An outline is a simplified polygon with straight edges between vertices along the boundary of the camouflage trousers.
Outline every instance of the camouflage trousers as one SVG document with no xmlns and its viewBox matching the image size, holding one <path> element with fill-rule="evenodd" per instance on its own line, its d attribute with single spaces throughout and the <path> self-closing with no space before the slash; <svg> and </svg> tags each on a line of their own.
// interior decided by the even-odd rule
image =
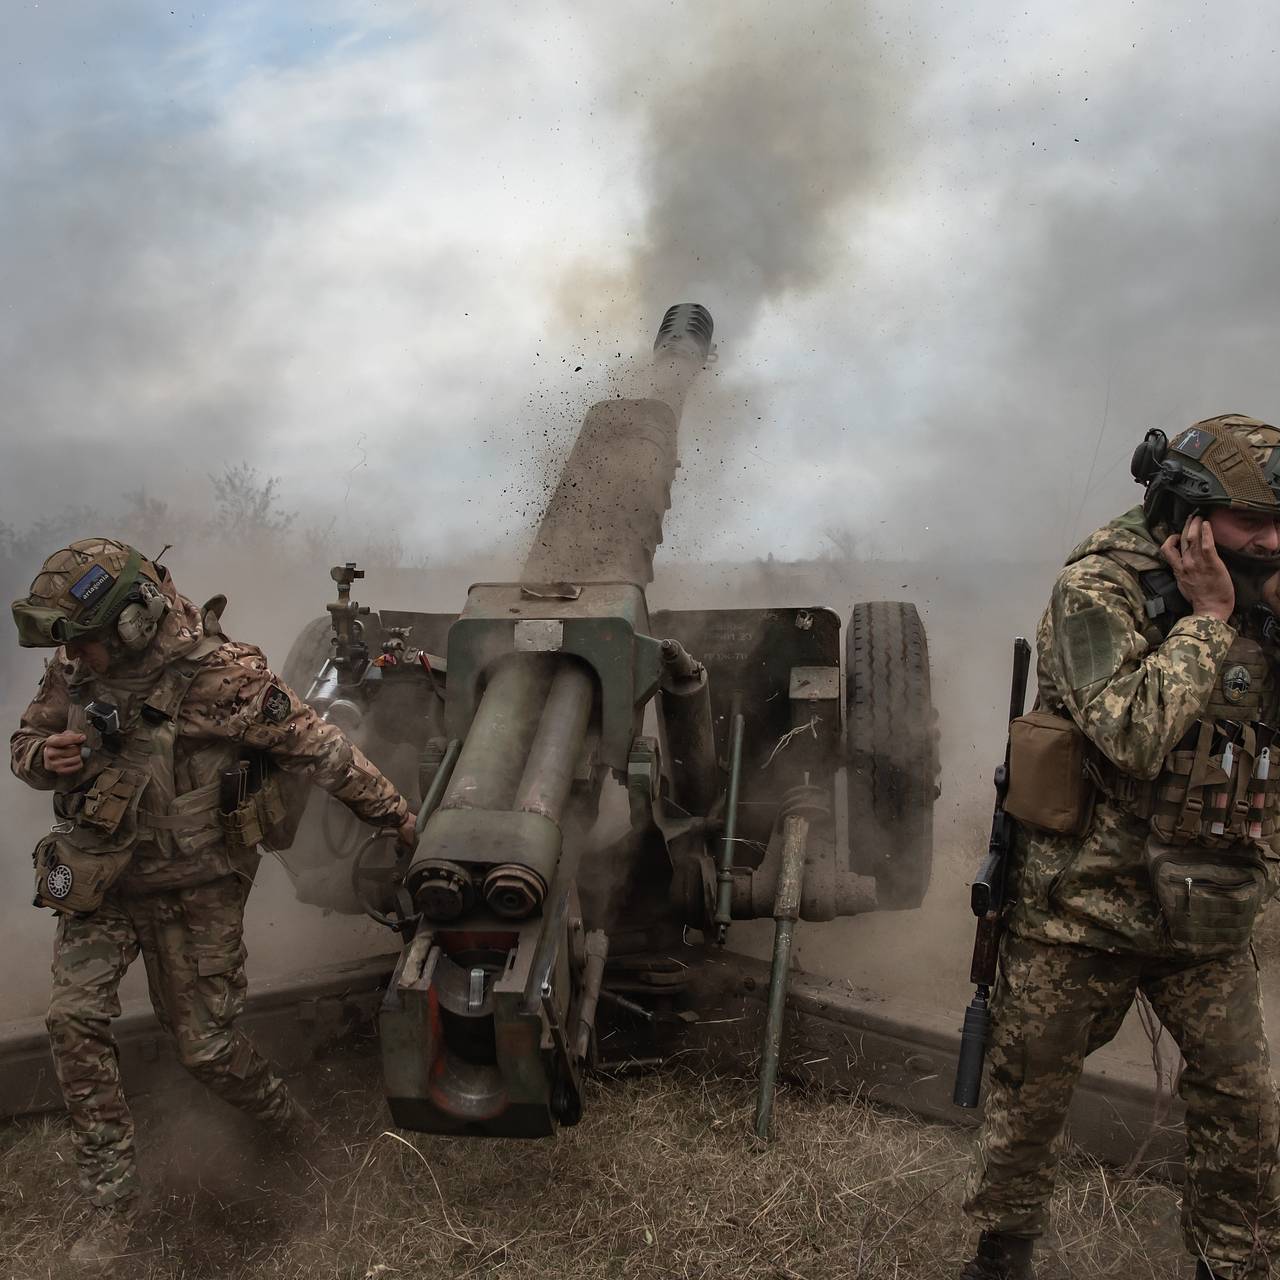
<svg viewBox="0 0 1280 1280">
<path fill-rule="evenodd" d="M 133 1124 L 121 1084 L 117 1051 L 109 1024 L 121 1011 L 117 987 L 130 964 L 141 953 L 145 964 L 151 1000 L 160 1023 L 174 1040 L 179 1062 L 226 1100 L 272 1125 L 285 1126 L 295 1106 L 283 1082 L 234 1024 L 245 995 L 243 912 L 249 886 L 241 877 L 230 876 L 197 887 L 145 895 L 120 896 L 112 892 L 93 915 L 59 917 L 54 950 L 52 998 L 47 1018 L 54 1063 L 73 1128 L 82 1188 L 95 1204 L 108 1205 L 137 1192 Z"/>
<path fill-rule="evenodd" d="M 1141 989 L 1185 1056 L 1179 1092 L 1186 1105 L 1186 1172 L 1182 1224 L 1188 1250 L 1227 1277 L 1266 1275 L 1270 1258 L 1280 1263 L 1280 1169 L 1277 1164 L 1280 1112 L 1270 1071 L 1255 959 L 1249 949 L 1224 958 L 1188 962 L 1106 952 L 1006 935 L 995 997 L 988 1098 L 964 1208 L 983 1229 L 1034 1237 L 1045 1231 L 1068 1107 L 1086 1055 L 1112 1039 Z"/>
</svg>

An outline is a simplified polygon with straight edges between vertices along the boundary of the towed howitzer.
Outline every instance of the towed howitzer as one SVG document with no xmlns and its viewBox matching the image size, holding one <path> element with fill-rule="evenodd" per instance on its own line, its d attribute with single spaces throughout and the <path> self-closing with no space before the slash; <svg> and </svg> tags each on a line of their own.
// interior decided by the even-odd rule
<svg viewBox="0 0 1280 1280">
<path fill-rule="evenodd" d="M 765 1133 L 780 1056 L 783 1001 L 794 923 L 918 905 L 929 879 L 936 754 L 924 632 L 913 606 L 880 602 L 855 607 L 842 680 L 839 618 L 828 608 L 649 611 L 646 594 L 678 463 L 678 425 L 688 389 L 711 353 L 712 319 L 704 307 L 685 303 L 666 311 L 641 393 L 591 407 L 539 526 L 519 582 L 474 584 L 460 616 L 363 608 L 349 597 L 360 572 L 353 563 L 331 571 L 340 593 L 329 614 L 301 636 L 283 674 L 395 776 L 397 757 L 416 759 L 420 800 L 417 847 L 406 857 L 375 837 L 333 872 L 321 866 L 298 877 L 299 897 L 342 908 L 342 890 L 405 941 L 379 1017 L 386 1094 L 396 1124 L 425 1131 L 537 1137 L 580 1117 L 583 1072 L 600 1058 L 600 1022 L 610 1018 L 623 1046 L 677 1027 L 704 940 L 724 944 L 732 920 L 774 917 L 778 931 L 756 1127 Z M 320 810 L 320 834 L 337 852 L 347 849 L 327 807 Z"/>
<path fill-rule="evenodd" d="M 970 1109 L 978 1106 L 991 1024 L 989 1000 L 997 978 L 1000 942 L 1003 931 L 1007 894 L 1007 877 L 1015 830 L 1014 819 L 1003 808 L 1009 783 L 1010 740 L 1007 735 L 1005 755 L 994 776 L 996 797 L 986 858 L 970 889 L 970 907 L 977 920 L 969 980 L 977 988 L 964 1014 L 953 1096 L 954 1105 Z M 1030 659 L 1030 647 L 1025 637 L 1015 639 L 1008 722 L 1010 726 L 1023 713 Z"/>
</svg>

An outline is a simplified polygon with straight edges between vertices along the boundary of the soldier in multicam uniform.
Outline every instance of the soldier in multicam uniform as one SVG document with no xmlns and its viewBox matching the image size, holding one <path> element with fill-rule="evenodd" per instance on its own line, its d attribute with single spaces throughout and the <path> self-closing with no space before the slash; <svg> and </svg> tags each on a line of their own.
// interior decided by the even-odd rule
<svg viewBox="0 0 1280 1280">
<path fill-rule="evenodd" d="M 36 849 L 36 902 L 58 912 L 48 1024 L 55 1065 L 71 1120 L 82 1184 L 94 1208 L 71 1253 L 74 1261 L 97 1263 L 123 1252 L 139 1204 L 133 1126 L 121 1085 L 109 1020 L 120 1013 L 118 986 L 129 964 L 141 953 L 156 1014 L 175 1042 L 179 1060 L 199 1079 L 287 1142 L 313 1133 L 316 1124 L 235 1024 L 245 993 L 243 912 L 259 859 L 258 842 L 282 844 L 288 819 L 283 771 L 321 786 L 367 823 L 399 829 L 402 841 L 413 842 L 414 818 L 404 797 L 334 725 L 324 722 L 270 670 L 260 649 L 226 638 L 218 622 L 223 597 L 200 609 L 176 591 L 166 570 L 121 543 L 95 537 L 75 543 L 47 559 L 26 597 L 12 606 L 21 645 L 58 647 L 10 745 L 14 775 L 37 789 L 53 790 L 57 823 Z"/>
<path fill-rule="evenodd" d="M 964 1207 L 982 1231 L 976 1255 L 961 1271 L 962 1280 L 1021 1280 L 1032 1275 L 1032 1246 L 1045 1229 L 1068 1105 L 1086 1055 L 1111 1040 L 1140 990 L 1182 1049 L 1187 1149 L 1182 1231 L 1200 1280 L 1266 1276 L 1280 1260 L 1280 1120 L 1261 1014 L 1259 980 L 1249 940 L 1257 910 L 1275 888 L 1277 784 L 1269 775 L 1270 726 L 1280 725 L 1280 430 L 1239 414 L 1197 423 L 1170 441 L 1152 431 L 1134 457 L 1134 477 L 1147 485 L 1145 502 L 1082 542 L 1060 573 L 1037 635 L 1039 704 L 1080 731 L 1091 780 L 1075 834 L 1056 834 L 1021 815 L 1015 864 L 1017 896 L 1003 941 L 987 1104 Z"/>
</svg>

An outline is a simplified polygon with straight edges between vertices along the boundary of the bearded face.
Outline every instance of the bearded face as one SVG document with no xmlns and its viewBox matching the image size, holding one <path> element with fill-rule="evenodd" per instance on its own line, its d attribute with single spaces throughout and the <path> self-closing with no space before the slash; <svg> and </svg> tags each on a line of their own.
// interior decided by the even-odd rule
<svg viewBox="0 0 1280 1280">
<path fill-rule="evenodd" d="M 1230 574 L 1235 587 L 1237 608 L 1242 611 L 1261 603 L 1280 613 L 1280 519 L 1261 512 L 1219 507 L 1208 511 L 1205 516 L 1212 530 L 1217 550 Z"/>
</svg>

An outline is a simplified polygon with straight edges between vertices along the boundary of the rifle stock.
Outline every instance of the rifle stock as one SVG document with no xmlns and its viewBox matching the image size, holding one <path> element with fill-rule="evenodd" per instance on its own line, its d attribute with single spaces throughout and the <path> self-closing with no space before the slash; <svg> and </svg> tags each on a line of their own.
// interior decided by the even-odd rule
<svg viewBox="0 0 1280 1280">
<path fill-rule="evenodd" d="M 982 1076 L 991 1027 L 989 999 L 996 978 L 1006 896 L 1008 861 L 1016 825 L 1003 808 L 1008 785 L 1009 741 L 1007 736 L 1004 760 L 995 773 L 996 798 L 986 859 L 971 886 L 970 905 L 977 922 L 969 980 L 975 984 L 975 994 L 965 1012 L 952 1101 L 963 1108 L 975 1108 L 980 1100 Z M 1020 636 L 1015 641 L 1009 712 L 1009 724 L 1023 712 L 1030 661 L 1030 644 Z"/>
</svg>

